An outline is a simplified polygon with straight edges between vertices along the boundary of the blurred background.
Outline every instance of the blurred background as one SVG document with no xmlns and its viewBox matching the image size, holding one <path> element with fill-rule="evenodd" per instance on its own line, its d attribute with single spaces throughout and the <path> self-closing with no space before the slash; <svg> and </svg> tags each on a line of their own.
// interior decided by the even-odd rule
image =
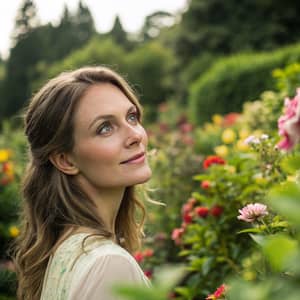
<svg viewBox="0 0 300 300">
<path fill-rule="evenodd" d="M 287 181 L 297 183 L 300 164 L 299 149 L 295 142 L 295 160 L 286 160 L 276 147 L 279 140 L 277 122 L 283 113 L 284 99 L 294 97 L 300 84 L 300 2 L 295 0 L 182 0 L 140 1 L 136 0 L 94 1 L 47 1 L 11 0 L 0 2 L 1 25 L 0 50 L 0 223 L 0 299 L 15 299 L 15 278 L 14 267 L 7 253 L 8 246 L 19 233 L 17 211 L 20 201 L 19 187 L 27 160 L 27 147 L 22 128 L 21 112 L 31 97 L 47 80 L 61 72 L 87 65 L 106 65 L 122 74 L 136 91 L 145 110 L 144 123 L 148 133 L 153 176 L 149 185 L 153 189 L 151 199 L 164 202 L 166 206 L 147 204 L 149 212 L 146 228 L 145 248 L 135 256 L 149 278 L 155 279 L 156 270 L 163 264 L 183 264 L 188 272 L 175 288 L 150 291 L 146 299 L 225 299 L 224 291 L 212 292 L 219 286 L 233 277 L 244 281 L 233 281 L 231 299 L 255 300 L 282 299 L 297 300 L 300 269 L 291 271 L 284 261 L 285 253 L 300 258 L 298 227 L 300 216 L 290 216 L 287 211 L 300 212 L 300 206 L 277 207 L 267 196 L 268 192 Z M 247 204 L 255 201 L 273 205 L 265 225 L 258 223 L 252 228 L 237 220 L 238 210 Z M 283 239 L 277 241 L 276 255 L 271 251 L 273 243 L 261 252 L 248 234 L 236 234 L 243 231 L 262 235 L 284 233 Z M 300 191 L 295 188 L 290 200 L 300 198 Z M 254 137 L 252 146 L 243 142 L 249 135 Z M 291 243 L 298 243 L 294 254 L 289 253 Z M 140 299 L 133 291 L 130 299 Z M 246 295 L 239 296 L 242 289 Z M 292 117 L 300 115 L 294 111 Z M 281 257 L 280 264 L 275 257 Z"/>
</svg>

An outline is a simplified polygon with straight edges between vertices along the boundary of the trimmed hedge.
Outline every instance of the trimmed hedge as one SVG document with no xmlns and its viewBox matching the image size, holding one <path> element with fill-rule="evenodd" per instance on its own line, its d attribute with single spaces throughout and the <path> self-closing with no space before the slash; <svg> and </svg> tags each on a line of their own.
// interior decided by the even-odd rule
<svg viewBox="0 0 300 300">
<path fill-rule="evenodd" d="M 300 43 L 292 46 L 282 48 L 276 51 L 247 54 L 239 54 L 217 60 L 210 69 L 197 79 L 189 88 L 189 116 L 194 123 L 199 124 L 209 120 L 213 114 L 218 113 L 222 114 L 241 111 L 244 102 L 255 100 L 264 90 L 274 89 L 274 80 L 271 74 L 275 68 L 281 68 L 290 63 L 300 61 Z"/>
</svg>

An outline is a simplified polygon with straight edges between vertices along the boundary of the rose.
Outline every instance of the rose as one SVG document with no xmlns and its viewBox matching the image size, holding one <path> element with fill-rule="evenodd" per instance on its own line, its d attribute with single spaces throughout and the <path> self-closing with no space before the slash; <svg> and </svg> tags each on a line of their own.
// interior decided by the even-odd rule
<svg viewBox="0 0 300 300">
<path fill-rule="evenodd" d="M 300 102 L 299 104 L 300 98 L 300 88 L 298 88 L 296 95 L 293 99 L 286 98 L 284 103 L 285 109 L 284 113 L 278 120 L 279 135 L 283 137 L 283 138 L 277 145 L 279 149 L 286 150 L 291 150 L 300 140 Z"/>
</svg>

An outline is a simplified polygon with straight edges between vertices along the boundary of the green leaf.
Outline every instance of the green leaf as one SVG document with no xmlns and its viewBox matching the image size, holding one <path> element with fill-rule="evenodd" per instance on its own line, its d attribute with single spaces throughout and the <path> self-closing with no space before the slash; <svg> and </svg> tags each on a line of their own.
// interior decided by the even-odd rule
<svg viewBox="0 0 300 300">
<path fill-rule="evenodd" d="M 267 196 L 266 202 L 279 213 L 286 217 L 288 220 L 297 225 L 300 226 L 300 189 L 298 184 L 291 182 L 286 182 L 285 184 L 276 187 L 271 190 Z"/>
<path fill-rule="evenodd" d="M 292 264 L 289 262 L 294 261 L 293 258 L 297 257 L 298 251 L 298 245 L 297 241 L 292 239 L 286 235 L 280 234 L 271 236 L 265 237 L 263 245 L 263 251 L 269 261 L 271 265 L 275 271 L 283 271 Z"/>
<path fill-rule="evenodd" d="M 264 231 L 260 228 L 256 228 L 258 227 L 254 228 L 250 228 L 239 231 L 238 234 L 243 233 L 260 233 Z"/>
<path fill-rule="evenodd" d="M 281 168 L 286 172 L 290 174 L 294 174 L 296 171 L 300 169 L 300 154 L 295 154 L 293 155 L 287 156 L 282 159 L 281 164 Z"/>
<path fill-rule="evenodd" d="M 259 235 L 258 234 L 256 235 L 250 234 L 250 236 L 258 245 L 263 246 L 264 244 L 265 236 Z"/>
</svg>

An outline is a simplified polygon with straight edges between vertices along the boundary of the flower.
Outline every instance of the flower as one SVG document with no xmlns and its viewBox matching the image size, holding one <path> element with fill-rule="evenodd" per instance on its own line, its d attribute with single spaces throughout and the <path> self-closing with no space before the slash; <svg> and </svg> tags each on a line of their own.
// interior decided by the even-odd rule
<svg viewBox="0 0 300 300">
<path fill-rule="evenodd" d="M 248 143 L 247 145 L 243 140 L 238 140 L 236 144 L 236 149 L 239 151 L 243 151 L 241 152 L 246 151 L 249 149 Z"/>
<path fill-rule="evenodd" d="M 216 146 L 214 149 L 215 152 L 218 156 L 225 157 L 228 155 L 229 151 L 227 146 L 225 145 L 219 145 L 221 146 Z"/>
<path fill-rule="evenodd" d="M 209 156 L 204 160 L 203 165 L 204 169 L 208 169 L 207 168 L 214 164 L 219 164 L 223 165 L 225 164 L 225 160 L 222 158 L 218 156 L 210 155 L 212 156 Z"/>
<path fill-rule="evenodd" d="M 212 116 L 212 120 L 215 125 L 220 125 L 218 126 L 222 125 L 223 119 L 223 117 L 222 116 L 218 114 L 215 114 Z"/>
<path fill-rule="evenodd" d="M 298 88 L 296 95 L 293 100 L 286 98 L 284 103 L 285 111 L 283 115 L 278 119 L 278 123 L 279 135 L 283 137 L 283 138 L 277 145 L 280 149 L 285 150 L 291 150 L 300 140 L 300 102 L 299 104 L 300 98 L 300 88 Z"/>
<path fill-rule="evenodd" d="M 203 206 L 200 206 L 195 208 L 195 213 L 200 217 L 204 218 L 208 215 L 209 211 L 209 209 L 208 208 Z"/>
<path fill-rule="evenodd" d="M 247 137 L 244 141 L 244 142 L 246 145 L 253 144 L 259 144 L 260 142 L 258 138 L 253 135 L 251 135 Z"/>
<path fill-rule="evenodd" d="M 189 123 L 182 123 L 181 125 L 180 123 L 180 127 L 179 125 L 181 133 L 188 133 L 192 131 L 193 129 L 193 125 Z"/>
<path fill-rule="evenodd" d="M 268 215 L 267 206 L 259 203 L 252 204 L 252 203 L 247 205 L 240 210 L 239 211 L 240 215 L 237 218 L 246 222 L 253 222 L 260 218 L 265 217 L 263 216 Z"/>
<path fill-rule="evenodd" d="M 247 128 L 243 128 L 239 131 L 239 135 L 240 139 L 244 140 L 245 139 L 249 136 L 249 130 Z"/>
<path fill-rule="evenodd" d="M 234 142 L 236 138 L 236 134 L 233 130 L 228 128 L 229 129 L 224 130 L 224 132 L 222 134 L 222 141 L 226 144 L 230 144 Z"/>
<path fill-rule="evenodd" d="M 223 207 L 219 205 L 217 205 L 213 206 L 210 210 L 210 214 L 215 217 L 219 217 L 223 212 Z"/>
<path fill-rule="evenodd" d="M 223 126 L 224 125 L 225 126 L 230 126 L 234 125 L 240 116 L 240 114 L 238 113 L 230 113 L 224 116 Z"/>
<path fill-rule="evenodd" d="M 205 180 L 201 182 L 201 185 L 202 189 L 209 189 L 211 186 L 211 182 L 207 180 Z"/>
<path fill-rule="evenodd" d="M 138 253 L 137 251 L 134 255 L 134 257 L 138 263 L 142 262 L 144 259 L 144 257 L 143 253 L 138 251 Z"/>
<path fill-rule="evenodd" d="M 206 300 L 212 300 L 221 299 L 221 297 L 224 297 L 227 290 L 227 286 L 224 284 L 223 284 L 219 287 L 218 287 L 216 291 L 212 294 L 207 297 Z"/>
<path fill-rule="evenodd" d="M 145 270 L 144 273 L 149 279 L 151 279 L 153 274 L 152 270 Z"/>
<path fill-rule="evenodd" d="M 20 233 L 19 229 L 15 226 L 10 226 L 9 228 L 9 232 L 10 236 L 14 238 L 17 237 Z"/>
<path fill-rule="evenodd" d="M 8 160 L 10 156 L 10 154 L 8 150 L 4 149 L 0 149 L 0 162 L 4 162 Z"/>
<path fill-rule="evenodd" d="M 177 245 L 180 245 L 181 243 L 181 238 L 184 232 L 184 228 L 175 228 L 172 233 L 172 240 L 174 240 Z"/>
<path fill-rule="evenodd" d="M 152 257 L 154 253 L 153 249 L 148 248 L 143 251 L 143 256 L 146 257 Z"/>
<path fill-rule="evenodd" d="M 188 224 L 192 223 L 193 219 L 193 214 L 190 212 L 187 213 L 183 215 L 183 219 L 184 223 Z"/>
</svg>

